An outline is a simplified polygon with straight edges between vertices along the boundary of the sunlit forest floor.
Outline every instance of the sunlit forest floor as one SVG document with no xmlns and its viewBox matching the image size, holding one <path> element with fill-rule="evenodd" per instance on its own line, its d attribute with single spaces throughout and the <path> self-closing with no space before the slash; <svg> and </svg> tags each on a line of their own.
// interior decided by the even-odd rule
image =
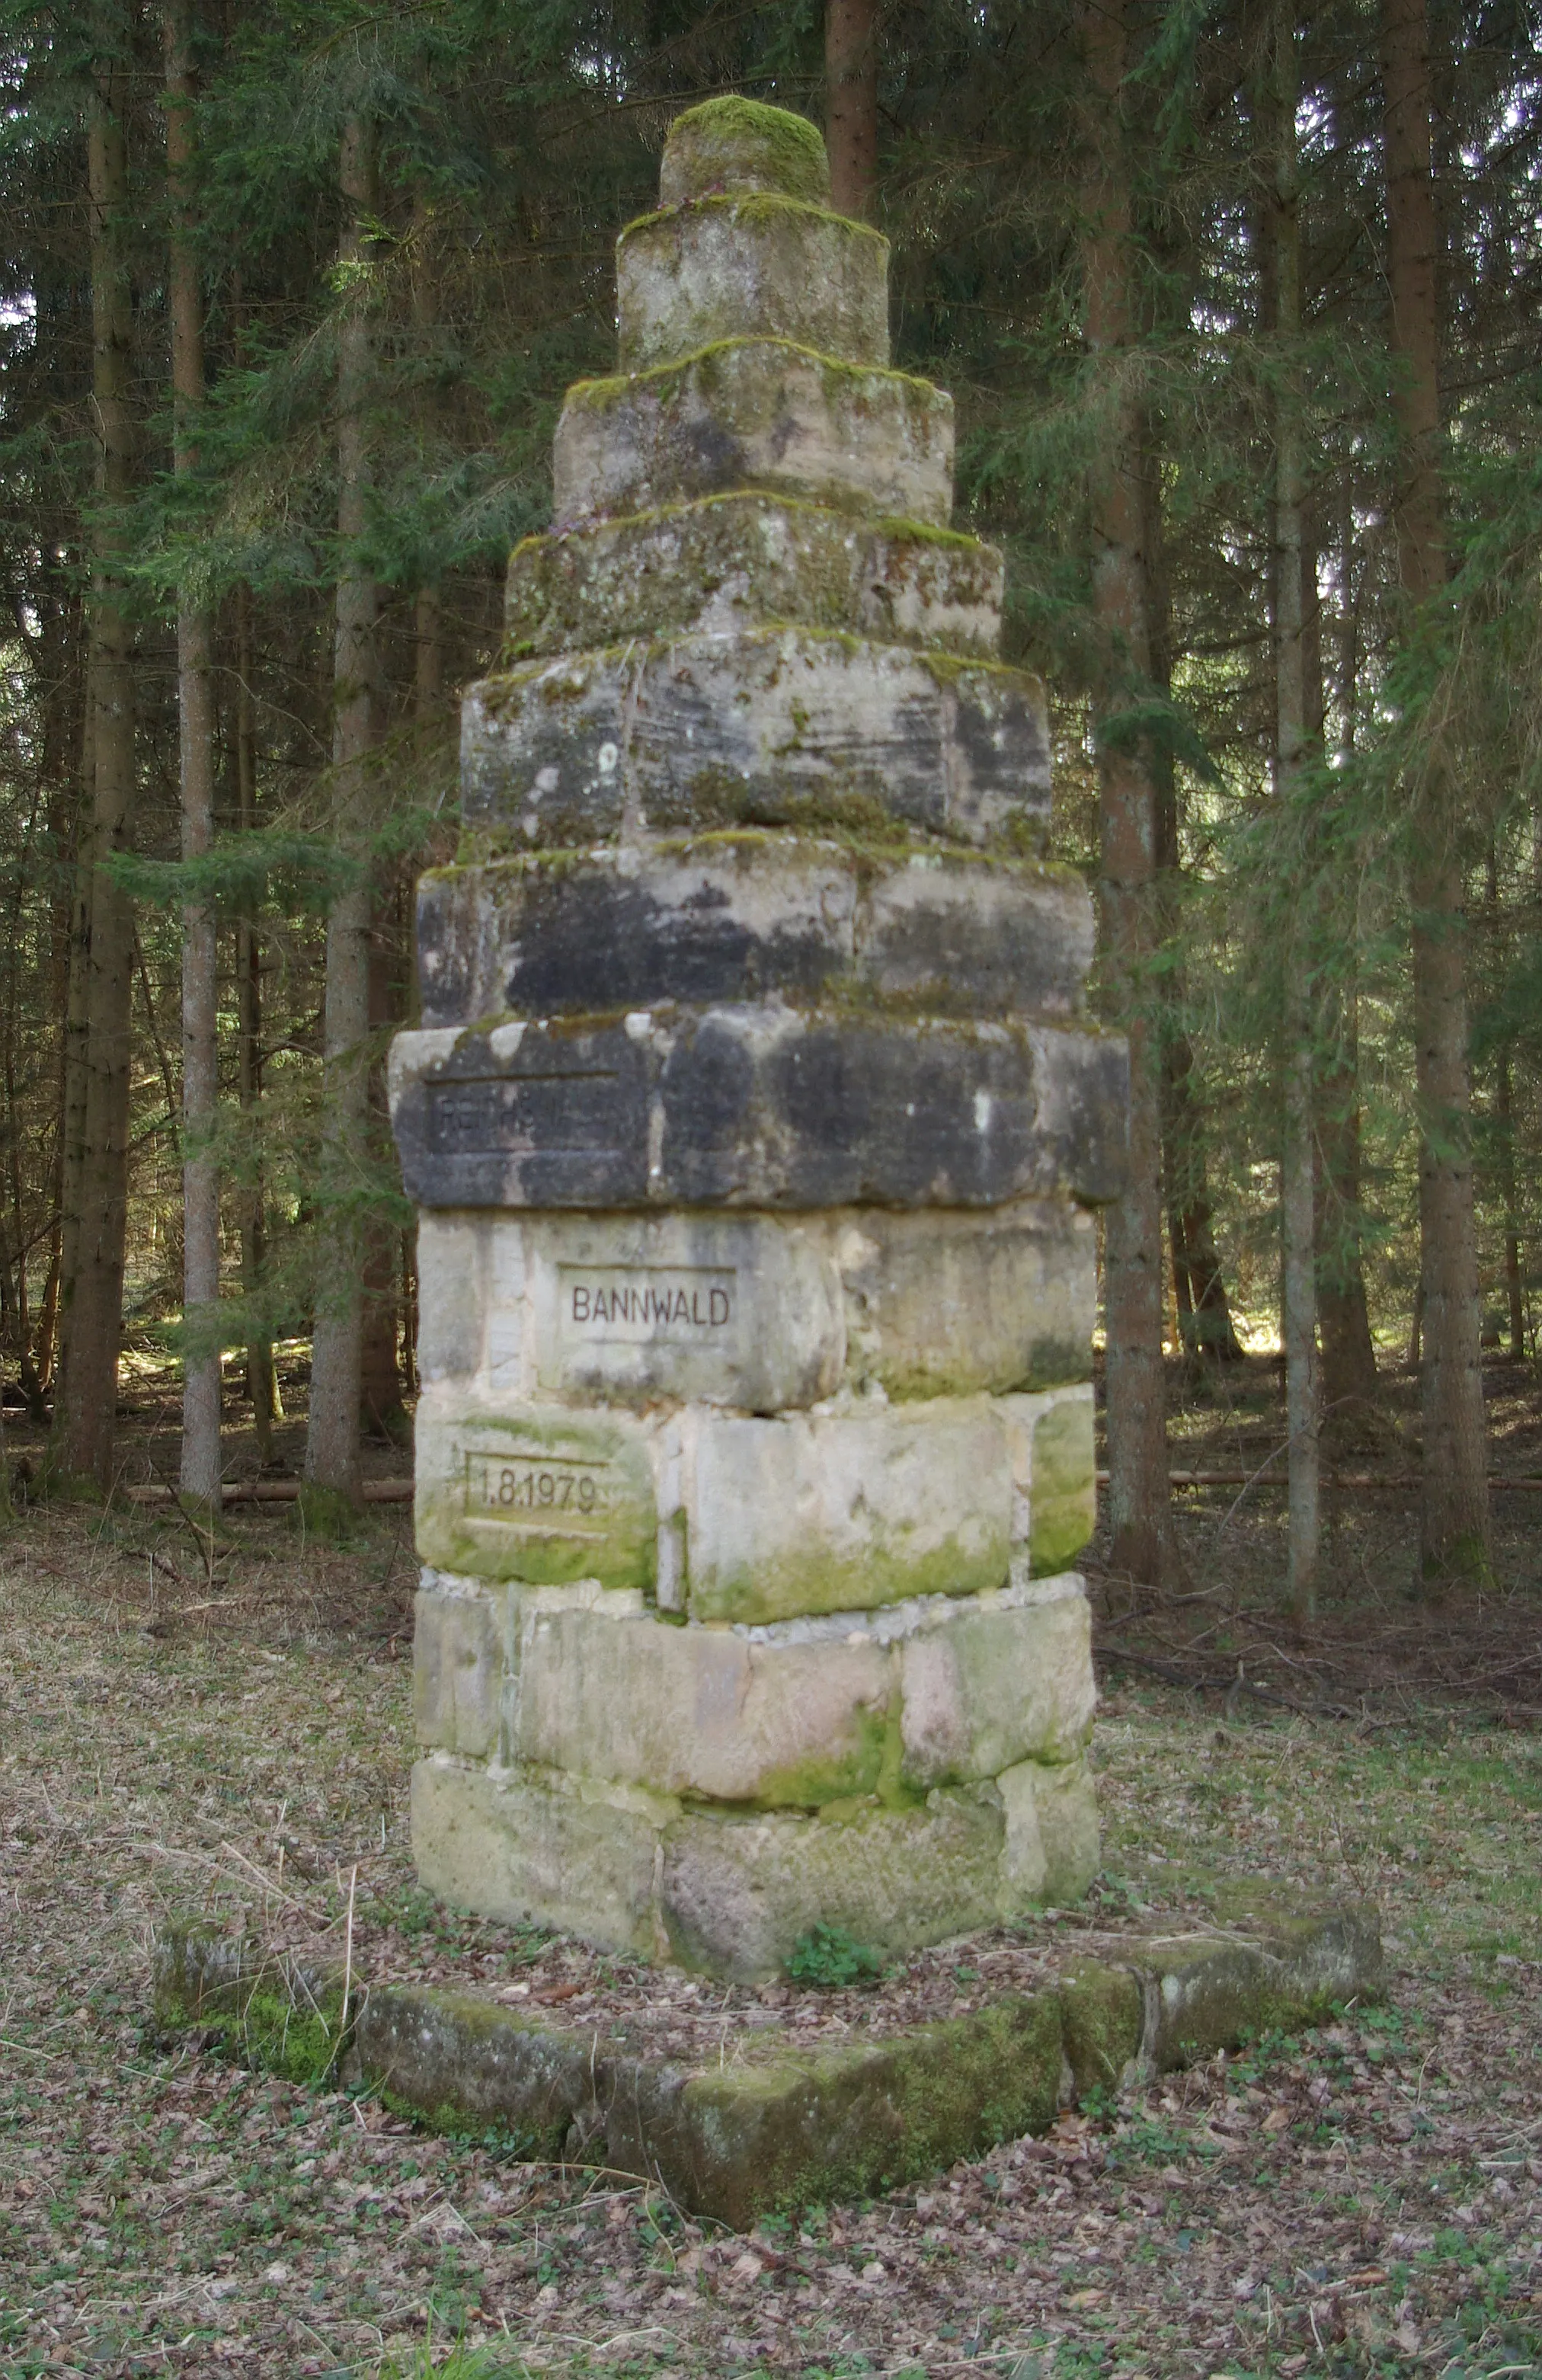
<svg viewBox="0 0 1542 2380">
<path fill-rule="evenodd" d="M 1104 1700 L 1097 1736 L 1109 1900 L 1178 1908 L 1196 1872 L 1261 1875 L 1376 1898 L 1384 1912 L 1390 1992 L 1319 2034 L 1271 2040 L 868 2206 L 816 2210 L 746 2240 L 717 2236 L 624 2180 L 517 2163 L 502 2144 L 433 2139 L 370 2103 L 248 2073 L 208 2052 L 161 2049 L 147 2024 L 149 1935 L 168 1912 L 294 1918 L 336 1938 L 355 1870 L 357 1902 L 431 1946 L 498 1955 L 501 1935 L 430 1903 L 414 1887 L 407 1838 L 412 1563 L 408 1507 L 375 1507 L 346 1549 L 307 1542 L 284 1509 L 237 1507 L 211 1574 L 191 1533 L 154 1510 L 25 1507 L 0 1544 L 0 2374 L 392 2374 L 619 2375 L 1002 2376 L 1542 2374 L 1542 1495 L 1500 1498 L 1498 1591 L 1433 1607 L 1410 1599 L 1417 1512 L 1410 1488 L 1345 1492 L 1335 1516 L 1318 1625 L 1300 1637 L 1281 1618 L 1282 1496 L 1261 1488 L 1179 1491 L 1174 1587 L 1156 1605 L 1092 1565 Z M 1256 1357 L 1211 1391 L 1174 1384 L 1174 1464 L 1252 1472 L 1280 1442 L 1278 1378 Z M 144 1378 L 125 1424 L 125 1483 L 175 1472 L 174 1398 Z M 1497 1471 L 1533 1466 L 1537 1401 L 1529 1373 L 1493 1366 Z M 1402 1473 L 1417 1412 L 1407 1378 L 1392 1382 L 1390 1435 L 1344 1464 Z M 297 1456 L 304 1380 L 295 1367 L 285 1454 Z M 406 1472 L 406 1451 L 381 1446 L 370 1466 Z M 6 1415 L 13 1459 L 30 1435 Z M 231 1471 L 255 1467 L 237 1435 Z"/>
</svg>

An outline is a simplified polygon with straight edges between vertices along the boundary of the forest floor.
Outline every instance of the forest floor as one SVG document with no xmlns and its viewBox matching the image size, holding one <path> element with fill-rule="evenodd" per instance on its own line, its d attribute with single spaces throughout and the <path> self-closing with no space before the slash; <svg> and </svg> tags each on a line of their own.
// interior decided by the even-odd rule
<svg viewBox="0 0 1542 2380">
<path fill-rule="evenodd" d="M 562 1946 L 459 1918 L 417 1889 L 407 1843 L 412 1564 L 408 1508 L 376 1507 L 346 1550 L 305 1541 L 282 1508 L 238 1508 L 211 1576 L 189 1533 L 153 1510 L 28 1509 L 0 1546 L 0 2374 L 443 2374 L 520 2380 L 527 2374 L 920 2380 L 976 2368 L 1014 2380 L 1320 2374 L 1542 2375 L 1542 1495 L 1498 1499 L 1499 1588 L 1434 1607 L 1409 1599 L 1416 1513 L 1406 1489 L 1348 1490 L 1337 1502 L 1319 1624 L 1301 1639 L 1278 1614 L 1282 1499 L 1261 1487 L 1179 1493 L 1173 1590 L 1153 1608 L 1092 1566 L 1103 1696 L 1094 1751 L 1105 1823 L 1104 1906 L 1181 1908 L 1195 1873 L 1271 1876 L 1378 1900 L 1390 1957 L 1387 2001 L 1294 2040 L 1271 2039 L 865 2206 L 820 2209 L 744 2239 L 718 2234 L 623 2180 L 516 2162 L 505 2143 L 431 2138 L 368 2101 L 251 2074 L 205 2051 L 159 2049 L 148 2025 L 150 1932 L 169 1914 L 215 1909 L 339 1935 L 346 1906 L 435 1966 L 457 1947 L 483 1977 L 563 1961 Z M 1201 1395 L 1174 1393 L 1174 1464 L 1255 1472 L 1281 1437 L 1274 1370 L 1256 1358 Z M 1540 1402 L 1528 1372 L 1492 1368 L 1497 1472 L 1538 1469 Z M 163 1400 L 125 1423 L 126 1480 L 170 1471 L 174 1441 Z M 1406 1466 L 1410 1383 L 1400 1382 L 1354 1468 Z"/>
</svg>

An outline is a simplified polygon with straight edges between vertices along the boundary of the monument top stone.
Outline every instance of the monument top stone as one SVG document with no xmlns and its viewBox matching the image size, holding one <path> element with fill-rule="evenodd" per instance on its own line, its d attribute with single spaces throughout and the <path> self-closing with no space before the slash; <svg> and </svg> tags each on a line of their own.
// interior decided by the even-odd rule
<svg viewBox="0 0 1542 2380">
<path fill-rule="evenodd" d="M 741 97 L 728 95 L 688 109 L 674 120 L 665 145 L 661 174 L 660 204 L 665 208 L 692 200 L 729 193 L 771 193 L 829 207 L 832 181 L 824 145 L 815 127 L 801 116 Z"/>
</svg>

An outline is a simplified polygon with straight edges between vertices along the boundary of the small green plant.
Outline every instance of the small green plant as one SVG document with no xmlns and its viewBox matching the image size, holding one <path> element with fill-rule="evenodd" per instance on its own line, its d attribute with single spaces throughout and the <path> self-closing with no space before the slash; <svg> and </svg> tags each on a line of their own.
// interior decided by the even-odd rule
<svg viewBox="0 0 1542 2380">
<path fill-rule="evenodd" d="M 880 1953 L 858 1944 L 844 1929 L 820 1922 L 796 1941 L 786 1962 L 786 1973 L 791 1981 L 823 1988 L 839 1988 L 879 1979 L 884 1970 Z"/>
</svg>

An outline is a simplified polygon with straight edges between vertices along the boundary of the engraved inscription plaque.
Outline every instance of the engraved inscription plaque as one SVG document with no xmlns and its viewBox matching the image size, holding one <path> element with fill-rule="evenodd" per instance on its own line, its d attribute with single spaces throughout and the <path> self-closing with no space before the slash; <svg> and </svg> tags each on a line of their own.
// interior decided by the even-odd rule
<svg viewBox="0 0 1542 2380">
<path fill-rule="evenodd" d="M 731 1331 L 738 1317 L 737 1269 L 730 1268 L 643 1266 L 638 1267 L 564 1265 L 558 1268 L 560 1328 L 565 1340 L 640 1344 L 712 1342 Z"/>
</svg>

